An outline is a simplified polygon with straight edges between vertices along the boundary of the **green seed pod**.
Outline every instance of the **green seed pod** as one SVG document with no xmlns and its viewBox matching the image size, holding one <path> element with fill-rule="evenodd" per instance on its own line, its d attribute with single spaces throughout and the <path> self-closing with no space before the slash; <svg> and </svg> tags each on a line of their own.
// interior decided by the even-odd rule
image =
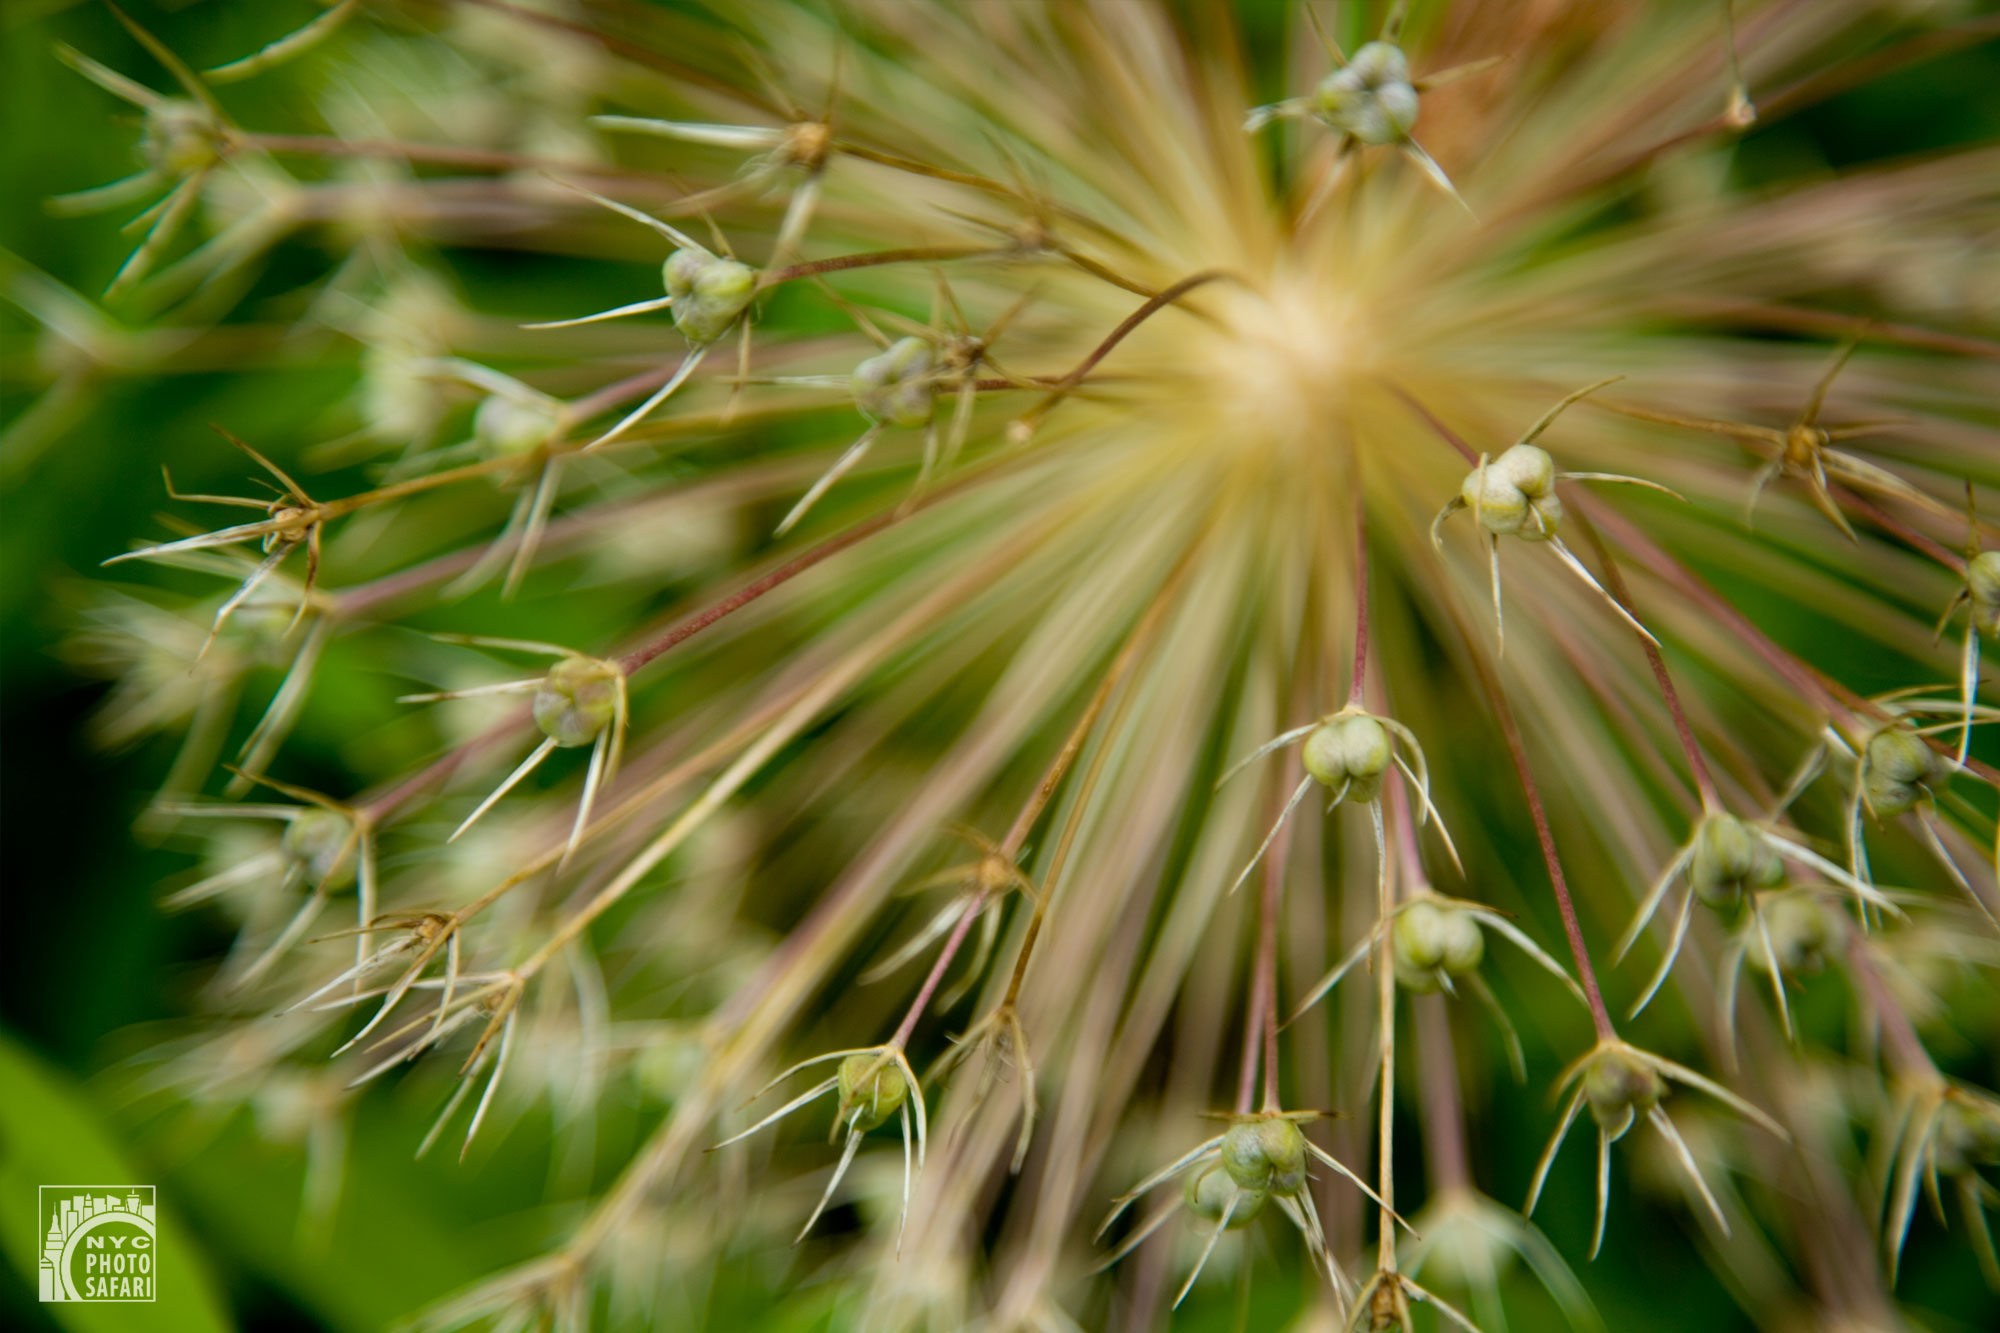
<svg viewBox="0 0 2000 1333">
<path fill-rule="evenodd" d="M 1238 1123 L 1224 1134 L 1220 1159 L 1231 1180 L 1242 1189 L 1261 1193 L 1267 1190 L 1289 1198 L 1303 1187 L 1306 1177 L 1306 1146 L 1302 1132 L 1294 1121 L 1271 1116 Z"/>
<path fill-rule="evenodd" d="M 1461 486 L 1460 500 L 1474 511 L 1483 528 L 1495 535 L 1516 535 L 1527 541 L 1542 541 L 1555 532 L 1564 514 L 1555 490 L 1556 469 L 1549 453 L 1533 445 L 1515 445 L 1468 474 Z"/>
<path fill-rule="evenodd" d="M 1782 882 L 1784 873 L 1782 859 L 1747 822 L 1720 812 L 1705 819 L 1698 830 L 1688 872 L 1691 885 L 1702 902 L 1718 910 L 1729 910 L 1740 904 L 1746 889 L 1770 888 Z"/>
<path fill-rule="evenodd" d="M 936 359 L 930 342 L 916 337 L 905 337 L 878 355 L 862 361 L 851 376 L 851 386 L 858 409 L 873 421 L 907 429 L 921 428 L 932 419 L 936 387 L 933 373 Z"/>
<path fill-rule="evenodd" d="M 1624 1134 L 1638 1114 L 1649 1111 L 1658 1104 L 1666 1090 L 1663 1078 L 1637 1055 L 1619 1046 L 1608 1046 L 1593 1058 L 1583 1075 L 1583 1091 L 1593 1116 L 1601 1128 L 1614 1137 Z"/>
<path fill-rule="evenodd" d="M 623 671 L 614 663 L 596 658 L 578 657 L 562 659 L 547 673 L 533 696 L 533 716 L 542 733 L 566 749 L 594 742 L 616 716 Z"/>
<path fill-rule="evenodd" d="M 676 327 L 694 344 L 709 344 L 724 336 L 746 309 L 755 293 L 758 273 L 747 265 L 693 248 L 675 250 L 664 263 L 662 273 L 665 290 L 673 298 L 672 315 Z"/>
<path fill-rule="evenodd" d="M 1956 1095 L 1948 1095 L 1939 1111 L 1932 1141 L 1937 1170 L 1943 1175 L 1955 1176 L 2000 1162 L 2000 1108 Z"/>
<path fill-rule="evenodd" d="M 1950 761 L 1930 747 L 1921 737 L 1905 729 L 1891 728 L 1878 732 L 1867 744 L 1863 769 L 1863 786 L 1867 805 L 1878 818 L 1888 818 L 1903 814 L 1933 795 L 1933 788 L 1943 782 L 1951 771 Z"/>
<path fill-rule="evenodd" d="M 1331 127 L 1369 145 L 1395 144 L 1407 138 L 1418 118 L 1420 98 L 1410 79 L 1407 57 L 1394 43 L 1374 41 L 1362 46 L 1347 65 L 1327 75 L 1316 88 L 1312 101 L 1314 113 Z"/>
<path fill-rule="evenodd" d="M 1358 713 L 1337 717 L 1317 727 L 1306 739 L 1302 752 L 1303 765 L 1311 776 L 1324 785 L 1337 790 L 1346 783 L 1346 798 L 1365 803 L 1375 799 L 1393 760 L 1392 742 L 1386 728 L 1376 718 Z"/>
<path fill-rule="evenodd" d="M 1764 928 L 1768 932 L 1778 965 L 1784 973 L 1811 975 L 1823 970 L 1828 958 L 1838 952 L 1845 940 L 1845 922 L 1841 914 L 1825 901 L 1809 894 L 1792 893 L 1773 897 L 1763 908 Z M 1749 956 L 1768 969 L 1768 963 L 1762 949 L 1753 947 Z"/>
<path fill-rule="evenodd" d="M 1433 993 L 1441 988 L 1445 978 L 1465 976 L 1480 964 L 1484 950 L 1483 932 L 1472 913 L 1455 907 L 1442 907 L 1420 899 L 1407 905 L 1397 916 L 1392 933 L 1392 954 L 1398 982 L 1416 993 Z"/>
<path fill-rule="evenodd" d="M 282 837 L 280 847 L 284 857 L 303 872 L 309 882 L 333 890 L 351 884 L 356 874 L 356 849 L 351 841 L 353 830 L 352 821 L 340 812 L 312 806 L 293 817 Z"/>
<path fill-rule="evenodd" d="M 164 99 L 147 108 L 140 150 L 143 158 L 158 172 L 171 177 L 184 177 L 214 166 L 221 160 L 225 145 L 213 116 L 197 103 L 181 99 Z"/>
<path fill-rule="evenodd" d="M 1213 1223 L 1221 1219 L 1225 1209 L 1229 1210 L 1228 1229 L 1234 1230 L 1247 1225 L 1261 1210 L 1268 1196 L 1265 1191 L 1241 1189 L 1227 1173 L 1210 1164 L 1188 1174 L 1183 1189 L 1183 1201 L 1189 1212 L 1202 1221 Z"/>
<path fill-rule="evenodd" d="M 476 409 L 473 425 L 474 437 L 488 457 L 509 457 L 527 454 L 548 444 L 562 428 L 562 414 L 554 404 L 497 393 L 488 395 Z"/>
<path fill-rule="evenodd" d="M 844 1115 L 853 1116 L 852 1128 L 864 1132 L 876 1128 L 895 1116 L 907 1098 L 908 1088 L 898 1066 L 893 1060 L 883 1061 L 877 1052 L 863 1052 L 846 1057 L 839 1066 L 837 1086 Z"/>
<path fill-rule="evenodd" d="M 1978 632 L 1990 635 L 2000 631 L 2000 550 L 1981 551 L 1969 561 L 1966 573 L 1967 595 L 1970 601 L 1972 622 Z"/>
</svg>

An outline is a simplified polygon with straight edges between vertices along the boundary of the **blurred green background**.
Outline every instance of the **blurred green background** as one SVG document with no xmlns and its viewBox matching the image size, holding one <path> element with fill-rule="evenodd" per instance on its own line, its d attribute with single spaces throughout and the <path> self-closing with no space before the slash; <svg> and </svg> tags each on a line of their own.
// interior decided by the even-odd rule
<svg viewBox="0 0 2000 1333">
<path fill-rule="evenodd" d="M 67 666 L 57 644 L 75 625 L 72 586 L 138 534 L 158 532 L 163 461 L 190 491 L 232 490 L 242 466 L 206 429 L 219 420 L 291 465 L 314 440 L 297 436 L 300 424 L 332 412 L 352 383 L 351 352 L 256 371 L 99 378 L 73 424 L 35 457 L 5 459 L 0 545 L 0 640 L 6 901 L 0 924 L 0 1317 L 7 1329 L 56 1328 L 21 1264 L 32 1246 L 34 1186 L 70 1180 L 157 1183 L 166 1217 L 164 1297 L 155 1307 L 53 1307 L 73 1330 L 376 1329 L 472 1279 L 533 1253 L 573 1215 L 561 1195 L 551 1202 L 547 1128 L 528 1121 L 461 1169 L 448 1153 L 413 1163 L 410 1150 L 434 1108 L 428 1098 L 380 1087 L 360 1104 L 341 1205 L 330 1234 L 301 1232 L 301 1155 L 266 1144 L 247 1115 L 217 1126 L 124 1098 L 126 1061 L 189 1011 L 198 965 L 228 943 L 212 921 L 160 912 L 157 886 L 190 865 L 189 855 L 136 838 L 131 825 L 174 754 L 169 739 L 106 754 L 86 736 L 87 720 L 108 686 Z M 51 56 L 60 39 L 128 71 L 154 69 L 101 6 L 8 2 L 0 22 L 0 248 L 86 294 L 100 291 L 128 248 L 116 214 L 58 220 L 43 207 L 47 196 L 112 180 L 130 171 L 133 128 L 109 113 L 111 101 Z M 1784 178 L 2000 137 L 2000 49 L 1990 43 L 1854 90 L 1798 119 L 1754 131 L 1740 151 L 1737 169 Z M 1612 1328 L 1669 1327 L 1660 1299 L 1671 1294 L 1673 1327 L 1727 1330 L 1751 1327 L 1703 1262 L 1685 1218 L 1639 1197 L 1620 1199 L 1604 1257 L 1581 1273 Z M 294 0 L 133 6 L 133 12 L 199 67 L 249 51 L 318 11 Z M 1920 1212 L 1902 1294 L 1943 1329 L 2000 1328 L 2000 1309 L 1980 1286 L 1968 1251 Z M 797 1329 L 829 1326 L 825 1291 L 784 1294 L 783 1265 L 755 1255 L 723 1268 L 711 1327 Z M 44 385 L 43 339 L 20 309 L 0 303 L 0 425 L 30 408 Z M 1513 1199 L 1548 1127 L 1536 1098 L 1506 1098 L 1479 1129 Z M 566 279 L 559 260 L 474 254 L 454 258 L 518 293 Z M 281 76 L 232 89 L 229 102 L 247 123 L 286 123 L 299 113 Z M 286 753 L 292 773 L 340 772 L 342 736 L 309 717 Z M 1297 1290 L 1266 1267 L 1260 1273 L 1249 1327 L 1266 1327 L 1296 1308 Z M 1234 1301 L 1198 1294 L 1176 1328 L 1230 1328 Z M 1821 663 L 1860 686 L 1902 679 L 1892 661 L 1833 661 Z M 1254 50 L 1276 47 L 1284 6 L 1245 5 Z M 1539 1218 L 1568 1255 L 1583 1252 L 1589 1218 L 1546 1214 Z M 297 245 L 280 254 L 274 293 L 311 277 L 315 252 Z M 614 1111 L 602 1137 L 608 1165 L 645 1127 Z M 1587 1153 L 1573 1145 L 1558 1172 L 1587 1174 Z M 1560 1052 L 1530 1049 L 1540 1077 L 1559 1065 Z M 1538 1327 L 1530 1287 L 1516 1326 Z M 256 316 L 256 292 L 235 317 Z M 1776 627 L 1789 640 L 1810 627 Z"/>
</svg>

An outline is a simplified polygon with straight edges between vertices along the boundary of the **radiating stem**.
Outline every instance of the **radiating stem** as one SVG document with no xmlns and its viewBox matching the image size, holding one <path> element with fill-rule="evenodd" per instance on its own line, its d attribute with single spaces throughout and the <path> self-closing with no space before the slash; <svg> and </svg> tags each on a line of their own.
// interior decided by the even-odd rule
<svg viewBox="0 0 2000 1333">
<path fill-rule="evenodd" d="M 1697 744 L 1680 697 L 1667 669 L 1660 647 L 1656 641 L 1641 633 L 1639 639 L 1669 712 L 1705 812 L 1719 810 L 1719 802 L 1711 773 Z M 1615 601 L 1625 608 L 1628 616 L 1636 617 L 1626 585 L 1613 555 L 1587 514 L 1573 508 L 1577 523 L 1599 557 L 1605 587 Z"/>
<path fill-rule="evenodd" d="M 1384 1273 L 1396 1273 L 1393 1149 L 1396 1014 L 1392 924 L 1395 906 L 1395 879 L 1388 866 L 1382 802 L 1378 800 L 1369 806 L 1375 826 L 1378 869 L 1378 936 L 1376 961 L 1380 1047 L 1377 1192 L 1380 1198 L 1377 1268 Z"/>
<path fill-rule="evenodd" d="M 1426 1139 L 1430 1169 L 1434 1176 L 1429 1192 L 1435 1198 L 1470 1188 L 1471 1183 L 1464 1133 L 1462 1100 L 1446 1002 L 1441 994 L 1419 997 L 1414 1004 L 1423 1081 Z"/>
<path fill-rule="evenodd" d="M 1107 700 L 1153 632 L 1202 543 L 1194 541 L 1170 575 L 1109 667 L 1084 711 L 1000 845 L 1000 852 L 1011 864 L 1025 842 L 1027 836 L 1074 761 Z M 984 883 L 952 931 L 924 983 L 889 1044 L 900 1048 L 906 1041 L 975 920 L 984 908 L 991 889 Z M 1044 914 L 1047 896 L 1069 844 L 1067 835 L 1051 868 L 1016 970 L 1015 987 Z"/>
<path fill-rule="evenodd" d="M 1260 887 L 1258 938 L 1245 1021 L 1236 1108 L 1239 1114 L 1249 1113 L 1261 1048 L 1263 1072 L 1263 1111 L 1279 1110 L 1277 1051 L 1276 987 L 1275 982 L 1278 916 L 1281 905 L 1286 843 L 1283 839 L 1264 857 Z M 1274 815 L 1283 808 L 1290 783 L 1282 783 L 1273 788 Z"/>
<path fill-rule="evenodd" d="M 762 273 L 758 282 L 759 288 L 768 288 L 798 279 L 863 268 L 906 263 L 931 263 L 1007 253 L 989 246 L 977 247 L 908 247 L 836 257 L 800 263 Z"/>
<path fill-rule="evenodd" d="M 1566 936 L 1592 1016 L 1598 1038 L 1602 1041 L 1615 1040 L 1616 1034 L 1585 945 L 1580 924 L 1559 860 L 1544 805 L 1528 761 L 1520 730 L 1490 661 L 1485 657 L 1481 642 L 1461 621 L 1459 626 L 1467 644 L 1468 655 L 1486 691 L 1496 719 L 1502 731 L 1522 785 L 1564 925 Z"/>
<path fill-rule="evenodd" d="M 1355 482 L 1355 538 L 1356 544 L 1354 657 L 1348 704 L 1359 706 L 1364 698 L 1369 646 L 1369 569 L 1365 498 L 1357 475 Z"/>
<path fill-rule="evenodd" d="M 1058 382 L 1050 394 L 1017 420 L 1016 427 L 1030 432 L 1038 421 L 1078 387 L 1093 369 L 1133 331 L 1153 315 L 1202 285 L 1222 279 L 1242 280 L 1226 270 L 1204 270 L 1175 282 L 1146 301 L 1107 335 L 1082 361 Z"/>
<path fill-rule="evenodd" d="M 1903 1009 L 1890 993 L 1868 952 L 1867 938 L 1862 931 L 1849 930 L 1846 951 L 1851 972 L 1858 981 L 1877 1017 L 1895 1062 L 1905 1076 L 1933 1080 L 1942 1078 Z"/>
</svg>

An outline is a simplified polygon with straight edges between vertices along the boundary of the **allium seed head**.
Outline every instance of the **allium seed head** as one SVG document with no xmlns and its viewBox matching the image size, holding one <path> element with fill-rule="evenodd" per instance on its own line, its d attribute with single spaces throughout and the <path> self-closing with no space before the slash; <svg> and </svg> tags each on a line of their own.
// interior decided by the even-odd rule
<svg viewBox="0 0 2000 1333">
<path fill-rule="evenodd" d="M 894 1117 L 907 1099 L 908 1088 L 898 1067 L 872 1051 L 847 1056 L 840 1063 L 837 1076 L 839 1104 L 849 1109 L 846 1113 L 854 1129 L 864 1132 L 877 1128 Z"/>
<path fill-rule="evenodd" d="M 1741 902 L 1744 891 L 1774 886 L 1784 879 L 1783 859 L 1748 823 L 1722 811 L 1707 816 L 1699 827 L 1688 873 L 1693 889 L 1702 901 L 1715 908 L 1732 908 Z"/>
<path fill-rule="evenodd" d="M 552 667 L 535 690 L 532 705 L 535 722 L 544 735 L 561 747 L 572 748 L 593 743 L 615 719 L 623 673 L 615 663 L 588 657 L 565 658 Z"/>
<path fill-rule="evenodd" d="M 285 857 L 302 870 L 308 882 L 332 890 L 352 884 L 357 871 L 352 820 L 337 811 L 308 806 L 292 818 L 281 837 L 281 849 Z"/>
<path fill-rule="evenodd" d="M 1308 773 L 1321 784 L 1338 792 L 1344 785 L 1347 798 L 1362 804 L 1376 799 L 1393 760 L 1392 741 L 1386 728 L 1375 718 L 1363 715 L 1346 715 L 1324 722 L 1307 736 L 1302 749 L 1302 761 Z"/>
<path fill-rule="evenodd" d="M 870 419 L 906 429 L 920 428 L 931 420 L 936 393 L 934 348 L 928 341 L 915 337 L 901 338 L 884 351 L 859 363 L 852 376 L 852 391 L 859 410 Z"/>
<path fill-rule="evenodd" d="M 1907 812 L 1933 795 L 1933 789 L 1948 777 L 1952 767 L 1949 759 L 1932 748 L 1922 737 L 1905 728 L 1891 727 L 1877 732 L 1866 744 L 1863 767 L 1863 784 L 1868 807 L 1878 818 L 1887 819 Z"/>
<path fill-rule="evenodd" d="M 1405 987 L 1421 994 L 1440 990 L 1446 978 L 1464 977 L 1478 967 L 1484 955 L 1484 934 L 1471 912 L 1419 899 L 1405 906 L 1396 919 L 1392 937 L 1397 978 Z"/>
<path fill-rule="evenodd" d="M 1330 127 L 1351 135 L 1364 144 L 1376 146 L 1400 142 L 1408 136 L 1418 120 L 1419 96 L 1410 79 L 1408 58 L 1398 46 L 1384 41 L 1371 41 L 1358 49 L 1350 63 L 1321 79 L 1313 98 L 1313 110 Z"/>
<path fill-rule="evenodd" d="M 1596 1122 L 1606 1133 L 1616 1137 L 1628 1130 L 1635 1117 L 1651 1110 L 1658 1105 L 1666 1090 L 1665 1080 L 1649 1063 L 1627 1048 L 1619 1045 L 1607 1045 L 1592 1057 L 1582 1076 L 1584 1097 Z"/>
<path fill-rule="evenodd" d="M 703 345 L 717 341 L 735 325 L 755 296 L 758 273 L 746 264 L 696 249 L 684 248 L 674 251 L 663 264 L 663 282 L 672 301 L 673 324 L 694 344 Z"/>
<path fill-rule="evenodd" d="M 1238 1123 L 1225 1132 L 1221 1146 L 1221 1162 L 1231 1180 L 1241 1189 L 1258 1193 L 1269 1192 L 1288 1197 L 1297 1193 L 1305 1185 L 1307 1152 L 1303 1133 L 1295 1122 L 1277 1116 Z"/>
</svg>

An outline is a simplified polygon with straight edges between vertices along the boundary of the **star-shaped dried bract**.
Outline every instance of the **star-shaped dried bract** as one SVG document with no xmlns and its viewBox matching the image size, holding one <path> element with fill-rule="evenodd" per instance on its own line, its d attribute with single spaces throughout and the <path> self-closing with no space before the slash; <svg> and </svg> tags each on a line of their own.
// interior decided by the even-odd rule
<svg viewBox="0 0 2000 1333">
<path fill-rule="evenodd" d="M 178 500 L 264 511 L 266 518 L 129 551 L 103 561 L 106 566 L 133 560 L 171 558 L 190 552 L 258 541 L 266 555 L 218 610 L 202 650 L 204 655 L 233 613 L 248 600 L 292 552 L 303 546 L 308 555 L 301 596 L 292 622 L 295 627 L 311 603 L 321 559 L 321 531 L 332 511 L 312 499 L 290 475 L 252 447 L 218 426 L 213 428 L 278 480 L 284 488 L 272 499 L 262 500 L 247 497 L 180 493 L 174 490 L 170 475 L 166 477 L 168 495 Z"/>
<path fill-rule="evenodd" d="M 1753 478 L 1745 509 L 1745 523 L 1752 523 L 1758 498 L 1771 482 L 1783 476 L 1801 482 L 1815 507 L 1851 541 L 1859 539 L 1832 495 L 1828 480 L 1902 501 L 1935 513 L 1950 514 L 1946 507 L 1899 476 L 1851 452 L 1833 447 L 1838 442 L 1878 433 L 1895 422 L 1859 422 L 1833 427 L 1821 426 L 1819 419 L 1833 382 L 1859 345 L 1859 334 L 1840 346 L 1793 421 L 1783 428 L 1680 416 L 1622 404 L 1606 403 L 1607 409 L 1632 417 L 1737 439 L 1770 454 Z"/>
</svg>

